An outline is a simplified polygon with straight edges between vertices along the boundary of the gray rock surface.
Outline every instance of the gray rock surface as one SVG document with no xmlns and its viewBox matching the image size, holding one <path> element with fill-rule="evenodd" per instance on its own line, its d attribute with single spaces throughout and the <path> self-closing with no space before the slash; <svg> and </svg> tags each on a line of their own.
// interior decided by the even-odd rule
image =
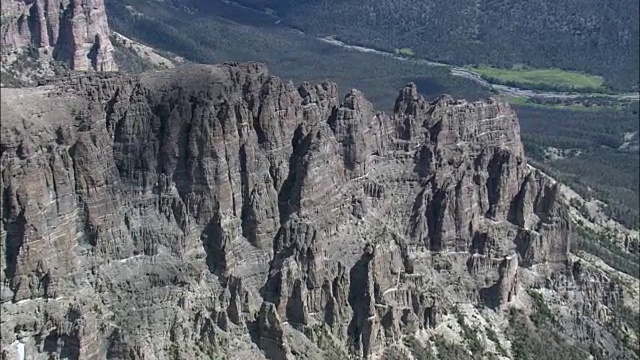
<svg viewBox="0 0 640 360">
<path fill-rule="evenodd" d="M 137 75 L 75 75 L 52 85 L 21 89 L 2 89 L 2 136 L 1 140 L 2 190 L 1 256 L 5 260 L 2 274 L 2 352 L 11 359 L 21 347 L 27 359 L 68 358 L 156 359 L 199 358 L 275 359 L 375 358 L 407 336 L 438 331 L 455 304 L 474 304 L 497 316 L 506 316 L 504 309 L 528 302 L 527 289 L 542 286 L 555 293 L 569 286 L 585 307 L 576 314 L 589 314 L 599 330 L 607 320 L 607 309 L 622 302 L 628 290 L 606 276 L 595 283 L 575 279 L 568 247 L 573 235 L 566 208 L 557 201 L 557 184 L 526 164 L 516 114 L 501 100 L 489 99 L 472 103 L 444 96 L 431 103 L 422 99 L 413 83 L 401 89 L 392 115 L 376 112 L 360 91 L 352 90 L 341 100 L 335 83 L 295 86 L 270 75 L 264 65 L 255 63 L 179 67 Z"/>
</svg>

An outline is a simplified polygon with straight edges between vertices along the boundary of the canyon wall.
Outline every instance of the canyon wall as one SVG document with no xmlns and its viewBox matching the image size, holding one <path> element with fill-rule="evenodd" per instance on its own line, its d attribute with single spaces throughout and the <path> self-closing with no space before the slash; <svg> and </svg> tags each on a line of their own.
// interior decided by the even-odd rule
<svg viewBox="0 0 640 360">
<path fill-rule="evenodd" d="M 231 64 L 182 67 L 139 75 L 100 74 L 71 76 L 53 85 L 21 89 L 2 89 L 2 228 L 2 344 L 5 354 L 27 353 L 30 359 L 45 359 L 52 354 L 84 359 L 167 359 L 225 355 L 234 358 L 313 359 L 357 357 L 374 358 L 406 336 L 436 329 L 457 304 L 471 304 L 499 314 L 513 304 L 526 302 L 528 288 L 572 285 L 570 295 L 585 304 L 600 304 L 603 292 L 582 287 L 568 248 L 573 234 L 566 210 L 558 200 L 558 185 L 526 163 L 516 115 L 506 103 L 496 99 L 468 102 L 443 96 L 434 102 L 424 100 L 413 83 L 400 90 L 393 114 L 378 113 L 357 89 L 340 98 L 335 83 L 293 85 L 270 75 L 264 64 Z M 621 290 L 605 286 L 610 307 L 625 301 Z M 592 340 L 602 336 L 593 325 L 588 332 Z M 606 322 L 606 310 L 600 310 L 598 321 Z"/>
</svg>

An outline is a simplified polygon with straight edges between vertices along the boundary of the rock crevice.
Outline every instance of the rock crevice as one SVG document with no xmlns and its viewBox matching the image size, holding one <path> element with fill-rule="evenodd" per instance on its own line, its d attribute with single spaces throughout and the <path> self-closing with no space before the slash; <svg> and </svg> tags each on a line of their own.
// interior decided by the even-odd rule
<svg viewBox="0 0 640 360">
<path fill-rule="evenodd" d="M 192 358 L 225 352 L 232 340 L 239 357 L 292 359 L 301 351 L 322 351 L 320 337 L 338 342 L 340 347 L 367 359 L 412 331 L 434 329 L 454 303 L 489 299 L 501 309 L 518 297 L 519 269 L 567 262 L 571 227 L 550 183 L 526 165 L 517 118 L 507 104 L 493 98 L 472 103 L 444 96 L 432 103 L 422 99 L 413 83 L 401 89 L 393 114 L 378 113 L 359 91 L 351 91 L 340 101 L 335 83 L 293 86 L 271 76 L 263 64 L 194 65 L 136 76 L 100 74 L 68 77 L 54 85 L 25 89 L 2 89 L 2 256 L 8 260 L 2 275 L 3 326 L 2 349 L 18 340 L 37 356 L 64 350 L 43 347 L 40 340 L 49 337 L 68 351 L 97 354 L 102 349 L 121 359 L 142 359 L 159 353 Z M 59 315 L 80 302 L 79 316 L 94 316 L 78 331 L 74 322 Z M 39 310 L 29 333 L 13 331 L 30 320 L 18 315 L 32 305 Z M 59 316 L 57 330 L 40 318 Z"/>
</svg>

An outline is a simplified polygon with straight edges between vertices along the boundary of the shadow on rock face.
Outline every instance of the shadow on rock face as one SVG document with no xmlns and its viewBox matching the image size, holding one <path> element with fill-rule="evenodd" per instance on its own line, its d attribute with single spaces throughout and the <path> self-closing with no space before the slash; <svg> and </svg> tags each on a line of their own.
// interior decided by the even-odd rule
<svg viewBox="0 0 640 360">
<path fill-rule="evenodd" d="M 372 280 L 369 278 L 373 276 L 370 269 L 374 256 L 375 249 L 371 244 L 367 244 L 364 249 L 364 253 L 350 271 L 350 281 L 348 301 L 353 311 L 353 316 L 348 326 L 347 332 L 356 351 L 361 351 L 363 346 L 362 336 L 365 329 L 366 322 L 369 317 L 374 316 L 373 301 L 371 294 L 374 289 L 370 289 Z"/>
<path fill-rule="evenodd" d="M 210 272 L 219 276 L 223 274 L 226 270 L 225 248 L 228 242 L 228 239 L 225 235 L 221 225 L 221 220 L 218 214 L 211 219 L 202 232 L 200 237 L 206 253 L 206 262 Z"/>
</svg>

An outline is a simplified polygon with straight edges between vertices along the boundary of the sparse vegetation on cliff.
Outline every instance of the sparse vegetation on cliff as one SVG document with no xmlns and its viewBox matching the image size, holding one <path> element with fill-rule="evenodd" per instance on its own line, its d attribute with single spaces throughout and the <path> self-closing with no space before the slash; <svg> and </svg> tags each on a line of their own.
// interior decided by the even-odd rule
<svg viewBox="0 0 640 360">
<path fill-rule="evenodd" d="M 577 360 L 583 360 L 588 357 L 588 353 L 581 349 L 570 344 L 557 333 L 551 330 L 546 322 L 536 322 L 516 308 L 511 308 L 509 318 L 509 327 L 507 331 L 508 338 L 511 342 L 511 353 L 514 360 L 554 360 L 558 359 Z M 548 318 L 547 316 L 537 313 L 540 309 L 533 309 L 532 319 Z"/>
<path fill-rule="evenodd" d="M 484 347 L 477 335 L 477 330 L 471 328 L 466 322 L 463 315 L 460 311 L 457 306 L 454 306 L 453 313 L 455 317 L 458 324 L 462 330 L 462 335 L 466 342 L 471 352 L 474 356 L 478 356 L 484 354 Z"/>
</svg>

